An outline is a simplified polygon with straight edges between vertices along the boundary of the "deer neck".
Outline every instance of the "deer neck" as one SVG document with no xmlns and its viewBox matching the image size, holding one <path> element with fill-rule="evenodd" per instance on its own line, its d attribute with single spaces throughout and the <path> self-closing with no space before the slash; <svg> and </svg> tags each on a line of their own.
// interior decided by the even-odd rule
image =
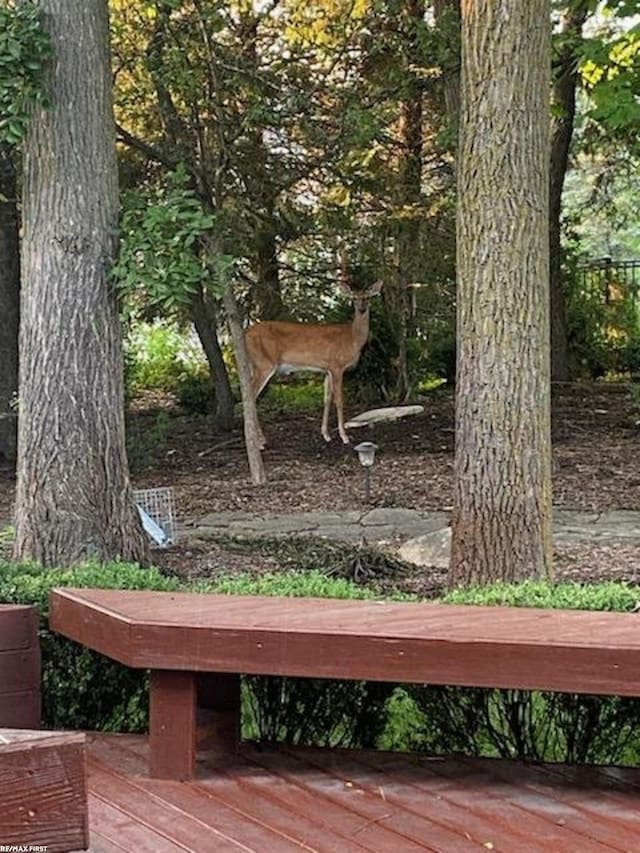
<svg viewBox="0 0 640 853">
<path fill-rule="evenodd" d="M 368 338 L 370 325 L 370 312 L 368 306 L 365 312 L 361 313 L 356 310 L 354 316 L 352 323 L 353 337 L 355 342 L 361 350 Z"/>
</svg>

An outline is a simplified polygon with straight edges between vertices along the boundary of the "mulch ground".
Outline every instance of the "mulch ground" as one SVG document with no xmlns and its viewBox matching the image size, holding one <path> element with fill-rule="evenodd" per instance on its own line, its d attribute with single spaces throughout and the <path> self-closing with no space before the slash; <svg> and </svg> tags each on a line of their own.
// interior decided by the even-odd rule
<svg viewBox="0 0 640 853">
<path fill-rule="evenodd" d="M 362 472 L 352 447 L 343 447 L 337 438 L 328 446 L 320 435 L 320 412 L 262 421 L 269 447 L 264 456 L 269 484 L 254 488 L 249 481 L 240 428 L 232 434 L 216 432 L 208 415 L 187 416 L 160 404 L 153 409 L 140 409 L 129 414 L 135 487 L 174 486 L 179 516 L 192 518 L 224 510 L 241 510 L 273 515 L 291 512 L 359 509 L 363 507 Z M 629 384 L 572 384 L 555 389 L 553 412 L 554 505 L 587 510 L 640 509 L 640 408 Z M 373 506 L 450 509 L 452 498 L 454 411 L 452 395 L 440 392 L 426 398 L 424 414 L 406 420 L 352 431 L 352 441 L 374 440 L 379 447 L 373 482 Z M 640 550 L 628 545 L 591 546 L 576 545 L 558 550 L 558 575 L 583 579 L 599 577 L 634 579 Z M 0 462 L 0 519 L 10 518 L 15 482 L 11 467 Z M 223 556 L 213 543 L 210 553 L 190 553 L 188 548 L 177 551 L 187 572 L 192 561 L 219 564 Z M 252 563 L 249 558 L 226 555 L 237 571 Z"/>
</svg>

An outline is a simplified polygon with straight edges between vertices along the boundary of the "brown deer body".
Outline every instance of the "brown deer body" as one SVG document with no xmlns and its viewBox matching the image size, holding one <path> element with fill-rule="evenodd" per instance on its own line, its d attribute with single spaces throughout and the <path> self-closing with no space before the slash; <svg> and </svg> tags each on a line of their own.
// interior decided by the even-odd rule
<svg viewBox="0 0 640 853">
<path fill-rule="evenodd" d="M 352 322 L 345 324 L 317 324 L 274 321 L 261 322 L 249 328 L 246 333 L 246 347 L 252 365 L 254 394 L 257 398 L 274 374 L 305 370 L 323 372 L 325 376 L 324 408 L 322 423 L 322 435 L 328 443 L 331 439 L 329 428 L 329 414 L 332 398 L 335 402 L 340 437 L 345 444 L 350 443 L 344 426 L 343 405 L 343 375 L 346 370 L 356 365 L 369 334 L 369 303 L 371 298 L 379 292 L 382 286 L 380 282 L 363 292 L 353 292 L 343 277 L 341 288 L 354 302 L 355 314 Z"/>
</svg>

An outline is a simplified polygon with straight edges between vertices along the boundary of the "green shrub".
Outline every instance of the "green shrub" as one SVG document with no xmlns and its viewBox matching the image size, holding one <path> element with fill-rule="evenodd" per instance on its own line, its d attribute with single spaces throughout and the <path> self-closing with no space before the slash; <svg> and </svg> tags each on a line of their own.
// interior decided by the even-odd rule
<svg viewBox="0 0 640 853">
<path fill-rule="evenodd" d="M 156 321 L 155 323 L 138 323 L 129 331 L 125 355 L 125 381 L 128 397 L 133 397 L 142 390 L 177 393 L 180 384 L 190 379 L 209 376 L 204 357 L 200 348 L 180 327 L 173 323 Z"/>
<path fill-rule="evenodd" d="M 408 740 L 409 747 L 437 753 L 455 751 L 469 754 L 552 761 L 598 763 L 638 763 L 640 759 L 640 700 L 618 697 L 604 697 L 521 690 L 496 690 L 439 686 L 412 686 L 406 691 L 416 704 L 419 715 L 413 734 Z M 613 582 L 584 586 L 573 583 L 554 585 L 543 582 L 527 582 L 522 584 L 497 584 L 484 588 L 456 591 L 444 597 L 443 602 L 453 604 L 494 605 L 610 611 L 633 611 L 640 597 L 640 588 Z"/>
<path fill-rule="evenodd" d="M 176 400 L 181 408 L 188 414 L 206 414 L 212 412 L 214 405 L 214 389 L 210 373 L 203 371 L 184 374 L 178 380 L 175 387 Z"/>
<path fill-rule="evenodd" d="M 588 585 L 568 582 L 555 585 L 544 581 L 527 581 L 519 584 L 497 583 L 485 587 L 451 591 L 442 599 L 443 603 L 563 609 L 598 611 L 633 611 L 640 599 L 640 587 L 618 582 L 605 582 Z"/>
<path fill-rule="evenodd" d="M 323 405 L 324 393 L 322 377 L 310 378 L 302 378 L 296 377 L 284 381 L 277 378 L 270 382 L 259 403 L 260 411 L 268 415 L 289 416 L 298 414 L 302 412 L 313 412 L 321 409 Z"/>
<path fill-rule="evenodd" d="M 160 409 L 150 414 L 139 414 L 135 417 L 128 417 L 127 421 L 126 438 L 127 455 L 130 468 L 132 472 L 136 473 L 152 465 L 154 461 L 162 452 L 166 445 L 171 424 L 169 416 L 165 410 Z"/>
</svg>

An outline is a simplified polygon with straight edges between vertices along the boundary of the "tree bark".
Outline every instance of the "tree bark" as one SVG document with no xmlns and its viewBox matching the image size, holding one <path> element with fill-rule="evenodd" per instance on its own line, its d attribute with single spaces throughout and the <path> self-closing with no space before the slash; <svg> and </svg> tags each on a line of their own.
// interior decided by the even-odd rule
<svg viewBox="0 0 640 853">
<path fill-rule="evenodd" d="M 286 313 L 282 298 L 277 236 L 278 231 L 275 213 L 276 196 L 268 163 L 269 156 L 262 127 L 259 123 L 248 132 L 250 155 L 246 164 L 245 180 L 250 190 L 255 208 L 252 212 L 254 253 L 253 265 L 256 278 L 253 293 L 258 315 L 261 320 L 282 319 Z M 239 34 L 244 60 L 257 83 L 261 78 L 261 72 L 258 51 L 258 28 L 261 17 L 255 12 L 253 0 L 241 18 Z"/>
<path fill-rule="evenodd" d="M 478 0 L 462 3 L 462 60 L 461 125 L 458 167 L 457 261 L 458 273 L 458 363 L 455 472 L 451 585 L 466 585 L 552 575 L 551 504 L 548 251 L 549 168 L 550 10 L 548 0 Z"/>
<path fill-rule="evenodd" d="M 437 25 L 443 33 L 450 34 L 451 40 L 448 44 L 443 63 L 442 73 L 445 108 L 450 125 L 455 129 L 458 125 L 460 106 L 460 0 L 434 0 L 434 12 Z"/>
<path fill-rule="evenodd" d="M 19 229 L 17 199 L 17 188 L 14 153 L 7 144 L 0 146 L 0 452 L 7 460 L 14 461 L 16 457 L 17 433 L 17 417 L 12 404 L 18 388 L 18 346 L 20 279 L 19 250 Z"/>
<path fill-rule="evenodd" d="M 285 313 L 282 297 L 276 228 L 273 219 L 273 203 L 263 190 L 260 201 L 266 221 L 260 224 L 256 224 L 255 243 L 255 268 L 256 282 L 254 288 L 255 301 L 257 306 L 259 319 L 263 320 L 282 319 Z M 265 144 L 260 140 L 256 145 L 256 157 L 260 156 L 260 150 Z M 256 187 L 258 195 L 260 190 Z"/>
<path fill-rule="evenodd" d="M 392 399 L 397 402 L 405 402 L 411 391 L 409 373 L 407 342 L 412 330 L 412 300 L 409 286 L 416 278 L 416 259 L 420 239 L 423 151 L 423 99 L 422 84 L 412 69 L 421 65 L 420 28 L 424 21 L 425 5 L 423 0 L 405 0 L 401 13 L 405 36 L 405 73 L 415 75 L 408 80 L 404 96 L 399 105 L 400 154 L 397 203 L 407 214 L 400 218 L 397 226 L 396 259 L 395 269 L 384 290 L 384 300 L 395 338 L 396 355 L 393 361 L 395 377 Z"/>
<path fill-rule="evenodd" d="M 245 443 L 252 481 L 254 485 L 260 485 L 266 483 L 266 476 L 260 446 L 260 430 L 258 422 L 256 404 L 252 389 L 251 372 L 250 364 L 245 345 L 244 333 L 236 300 L 230 283 L 225 289 L 223 299 L 228 322 L 232 337 L 236 359 L 236 363 L 242 396 Z"/>
<path fill-rule="evenodd" d="M 54 52 L 45 79 L 50 108 L 35 110 L 26 141 L 20 354 L 20 410 L 15 551 L 16 560 L 35 560 L 46 566 L 72 565 L 88 559 L 145 561 L 147 554 L 146 541 L 132 498 L 125 450 L 122 347 L 117 298 L 109 280 L 118 218 L 118 195 L 106 0 L 39 0 Z"/>
<path fill-rule="evenodd" d="M 211 299 L 204 294 L 200 287 L 193 298 L 191 305 L 191 316 L 197 333 L 206 356 L 214 383 L 215 395 L 215 418 L 218 425 L 225 430 L 229 430 L 233 427 L 234 413 L 234 400 L 225 363 L 224 362 L 217 334 L 218 322 L 217 313 Z"/>
<path fill-rule="evenodd" d="M 550 268 L 549 273 L 551 324 L 551 376 L 553 381 L 567 381 L 570 377 L 568 349 L 566 309 L 566 297 L 562 273 L 561 225 L 562 197 L 575 121 L 576 107 L 576 90 L 578 82 L 578 64 L 576 49 L 582 37 L 582 29 L 587 17 L 588 10 L 586 2 L 568 9 L 563 19 L 560 35 L 560 48 L 554 60 L 553 103 L 556 108 L 551 127 L 550 162 L 549 233 Z"/>
</svg>

